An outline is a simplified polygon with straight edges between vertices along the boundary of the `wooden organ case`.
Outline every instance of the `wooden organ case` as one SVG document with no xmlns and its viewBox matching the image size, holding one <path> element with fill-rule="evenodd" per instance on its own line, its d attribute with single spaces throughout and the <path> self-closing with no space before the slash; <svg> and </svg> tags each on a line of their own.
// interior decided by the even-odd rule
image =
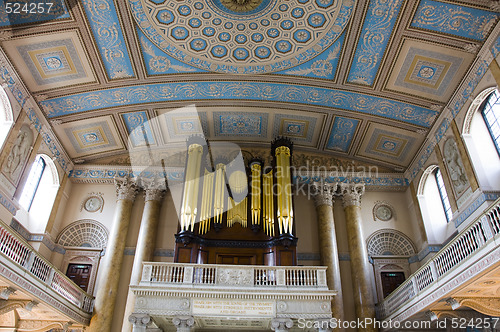
<svg viewBox="0 0 500 332">
<path fill-rule="evenodd" d="M 204 139 L 194 135 L 188 139 L 186 164 L 178 231 L 176 235 L 176 243 L 174 259 L 178 263 L 260 265 L 269 265 L 292 266 L 297 264 L 296 251 L 297 239 L 295 235 L 291 161 L 293 144 L 288 138 L 279 137 L 271 143 L 272 165 L 265 168 L 261 160 L 253 159 L 246 165 L 232 161 L 226 164 L 227 160 L 209 154 L 210 147 Z M 210 156 L 214 157 L 212 164 Z"/>
</svg>

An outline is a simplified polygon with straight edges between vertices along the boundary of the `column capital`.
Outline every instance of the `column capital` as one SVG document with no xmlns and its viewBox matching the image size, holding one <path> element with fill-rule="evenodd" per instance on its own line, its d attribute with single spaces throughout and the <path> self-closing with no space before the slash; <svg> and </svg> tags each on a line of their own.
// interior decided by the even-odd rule
<svg viewBox="0 0 500 332">
<path fill-rule="evenodd" d="M 136 182 L 128 177 L 115 177 L 114 180 L 117 196 L 117 200 L 127 200 L 134 201 L 136 195 L 138 191 L 138 188 Z"/>
<path fill-rule="evenodd" d="M 285 332 L 289 330 L 289 329 L 293 327 L 293 321 L 289 318 L 273 318 L 271 322 L 271 328 L 273 331 L 280 332 Z"/>
<path fill-rule="evenodd" d="M 133 324 L 134 327 L 145 328 L 152 323 L 151 317 L 146 314 L 142 314 L 134 313 L 129 316 L 128 321 Z"/>
<path fill-rule="evenodd" d="M 340 186 L 344 208 L 350 206 L 361 206 L 361 197 L 365 191 L 365 184 L 353 184 L 341 183 Z"/>
<path fill-rule="evenodd" d="M 172 319 L 172 321 L 178 332 L 189 332 L 194 326 L 195 322 L 193 317 L 191 316 L 177 316 Z"/>
<path fill-rule="evenodd" d="M 317 182 L 313 182 L 310 186 L 311 191 L 314 198 L 315 203 L 316 207 L 323 205 L 333 206 L 335 192 L 337 191 L 338 185 L 337 183 L 331 183 Z"/>
<path fill-rule="evenodd" d="M 145 201 L 161 201 L 167 189 L 164 179 L 154 178 L 141 178 L 141 184 L 144 189 L 144 193 Z"/>
</svg>

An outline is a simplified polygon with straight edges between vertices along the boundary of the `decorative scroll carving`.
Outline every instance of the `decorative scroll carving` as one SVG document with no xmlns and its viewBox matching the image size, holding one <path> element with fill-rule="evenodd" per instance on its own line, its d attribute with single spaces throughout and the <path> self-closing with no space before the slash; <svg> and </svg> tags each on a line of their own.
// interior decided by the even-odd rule
<svg viewBox="0 0 500 332">
<path fill-rule="evenodd" d="M 271 329 L 274 331 L 279 332 L 283 332 L 287 331 L 291 328 L 293 327 L 293 321 L 289 318 L 274 318 L 271 322 Z"/>
<path fill-rule="evenodd" d="M 461 306 L 466 306 L 475 310 L 483 314 L 495 317 L 500 317 L 500 298 L 454 298 L 459 302 Z"/>
<path fill-rule="evenodd" d="M 149 315 L 145 314 L 139 314 L 133 313 L 135 314 L 130 315 L 128 319 L 129 322 L 133 324 L 134 327 L 142 327 L 144 328 L 148 326 L 152 323 L 151 317 Z"/>
<path fill-rule="evenodd" d="M 172 319 L 172 321 L 178 332 L 189 332 L 194 325 L 195 322 L 193 317 L 191 316 L 177 316 Z"/>
<path fill-rule="evenodd" d="M 138 191 L 137 183 L 128 177 L 119 178 L 121 177 L 115 177 L 114 180 L 116 188 L 117 198 L 117 200 L 127 200 L 134 201 L 136 195 Z"/>
<path fill-rule="evenodd" d="M 335 192 L 337 191 L 338 183 L 331 184 L 327 184 L 318 182 L 314 182 L 311 186 L 311 189 L 313 194 L 316 207 L 323 205 L 333 206 Z"/>
<path fill-rule="evenodd" d="M 342 197 L 344 207 L 353 206 L 360 206 L 361 204 L 361 196 L 364 194 L 365 190 L 365 185 L 363 184 L 349 184 L 341 183 L 340 186 Z"/>
<path fill-rule="evenodd" d="M 0 299 L 7 300 L 9 300 L 8 299 L 10 295 L 15 293 L 16 291 L 16 289 L 12 287 L 3 287 L 5 288 L 1 288 L 0 293 Z"/>
<path fill-rule="evenodd" d="M 18 308 L 25 308 L 29 309 L 27 307 L 30 302 L 29 300 L 0 300 L 0 316 Z"/>
</svg>

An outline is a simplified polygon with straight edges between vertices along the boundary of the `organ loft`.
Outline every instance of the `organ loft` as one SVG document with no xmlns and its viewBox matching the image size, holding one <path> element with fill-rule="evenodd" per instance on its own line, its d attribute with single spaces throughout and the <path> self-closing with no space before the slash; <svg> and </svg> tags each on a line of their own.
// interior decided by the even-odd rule
<svg viewBox="0 0 500 332">
<path fill-rule="evenodd" d="M 297 265 L 295 227 L 291 163 L 293 144 L 289 139 L 279 137 L 272 142 L 270 151 L 272 158 L 272 165 L 264 165 L 263 161 L 258 159 L 249 160 L 246 165 L 242 161 L 241 154 L 230 156 L 213 155 L 209 146 L 202 137 L 194 136 L 187 140 L 187 157 L 178 231 L 176 235 L 175 262 L 184 263 L 196 263 L 285 266 Z"/>
</svg>

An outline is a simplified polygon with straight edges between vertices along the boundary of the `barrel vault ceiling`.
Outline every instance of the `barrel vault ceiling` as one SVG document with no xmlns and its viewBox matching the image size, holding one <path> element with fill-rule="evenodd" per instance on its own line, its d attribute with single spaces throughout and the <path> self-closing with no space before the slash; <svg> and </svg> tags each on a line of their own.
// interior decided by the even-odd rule
<svg viewBox="0 0 500 332">
<path fill-rule="evenodd" d="M 171 0 L 56 0 L 49 14 L 9 14 L 0 10 L 0 46 L 43 112 L 53 132 L 74 164 L 127 164 L 129 149 L 167 151 L 181 145 L 191 134 L 202 134 L 212 141 L 232 141 L 248 148 L 265 148 L 278 135 L 288 136 L 294 141 L 296 150 L 344 160 L 349 159 L 380 166 L 389 172 L 405 172 L 439 126 L 438 118 L 476 60 L 479 51 L 497 25 L 499 15 L 497 2 L 481 0 L 449 1 L 417 0 L 199 0 L 175 1 Z"/>
</svg>

